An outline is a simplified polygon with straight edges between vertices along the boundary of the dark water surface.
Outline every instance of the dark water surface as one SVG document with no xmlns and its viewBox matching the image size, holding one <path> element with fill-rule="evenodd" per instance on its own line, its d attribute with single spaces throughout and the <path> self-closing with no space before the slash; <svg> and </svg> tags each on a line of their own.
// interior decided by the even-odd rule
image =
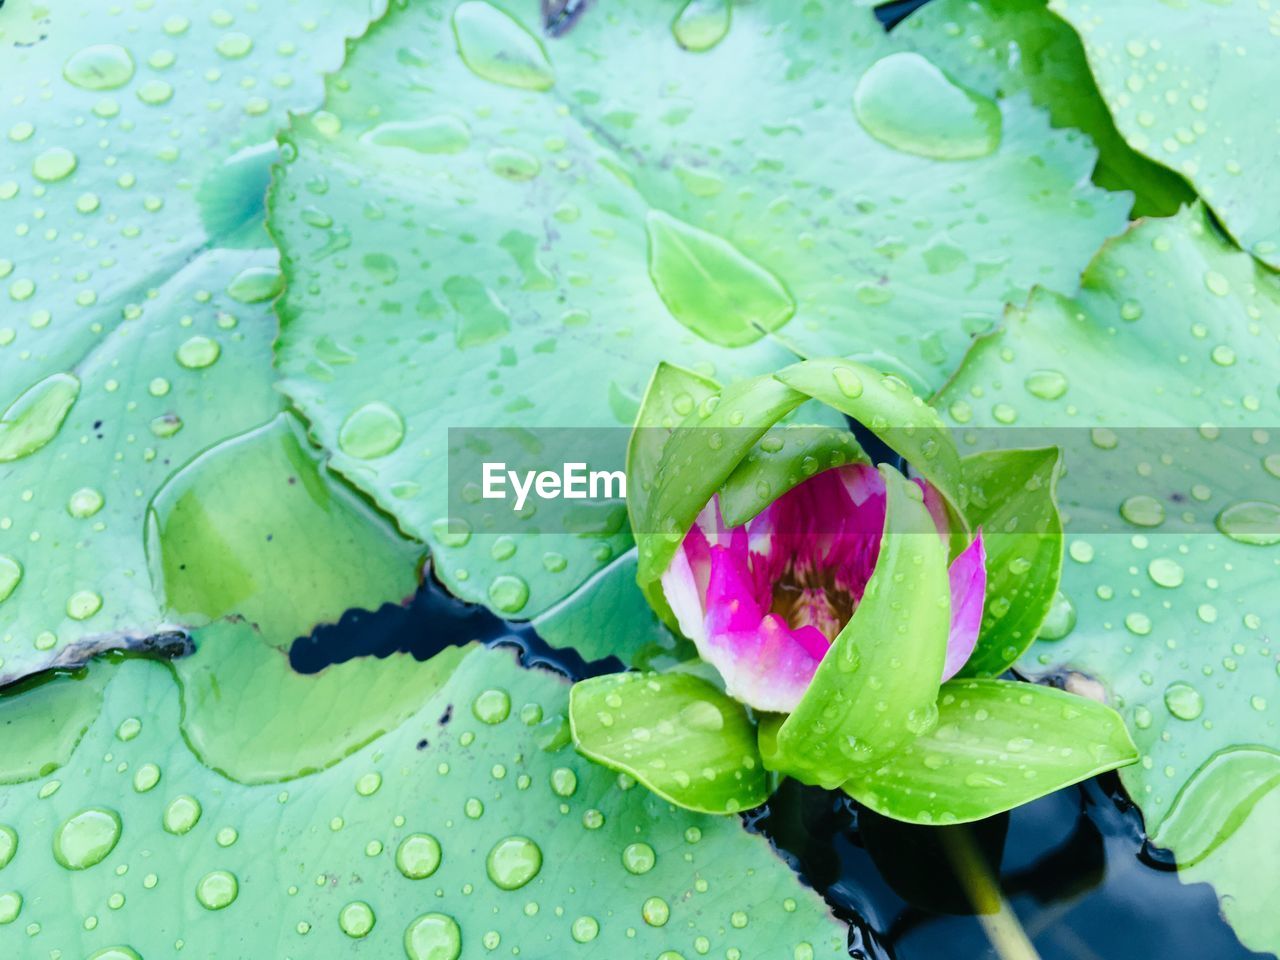
<svg viewBox="0 0 1280 960">
<path fill-rule="evenodd" d="M 1264 960 L 1243 947 L 1218 912 L 1216 896 L 1207 884 L 1182 885 L 1166 859 L 1145 844 L 1140 816 L 1124 795 L 1113 773 L 1043 798 L 1007 814 L 958 829 L 904 825 L 872 813 L 846 797 L 788 781 L 767 805 L 743 815 L 748 828 L 768 836 L 780 853 L 851 927 L 850 956 L 862 960 L 1012 960 L 996 953 L 954 870 L 945 831 L 963 830 L 989 868 L 1042 960 Z M 385 656 L 403 650 L 423 661 L 446 647 L 475 641 L 516 647 L 525 666 L 548 668 L 573 680 L 624 669 L 616 657 L 587 663 L 575 652 L 550 648 L 528 624 L 505 622 L 484 608 L 465 604 L 430 580 L 407 606 L 385 605 L 376 612 L 354 611 L 292 644 L 289 662 L 300 672 L 311 673 L 358 656 Z"/>
</svg>

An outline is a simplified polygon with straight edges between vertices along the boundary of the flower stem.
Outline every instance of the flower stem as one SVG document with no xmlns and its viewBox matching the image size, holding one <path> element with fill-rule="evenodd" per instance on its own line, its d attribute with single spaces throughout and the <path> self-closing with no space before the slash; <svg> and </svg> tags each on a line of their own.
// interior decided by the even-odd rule
<svg viewBox="0 0 1280 960">
<path fill-rule="evenodd" d="M 978 849 L 968 827 L 956 826 L 942 830 L 944 844 L 952 860 L 956 873 L 999 960 L 1041 960 L 1038 953 L 999 887 L 998 881 Z"/>
</svg>

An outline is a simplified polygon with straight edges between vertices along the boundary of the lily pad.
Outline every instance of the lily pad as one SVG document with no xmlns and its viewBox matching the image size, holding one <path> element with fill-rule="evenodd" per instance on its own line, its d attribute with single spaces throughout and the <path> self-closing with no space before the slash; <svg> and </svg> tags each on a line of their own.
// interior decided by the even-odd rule
<svg viewBox="0 0 1280 960">
<path fill-rule="evenodd" d="M 404 532 L 429 542 L 449 589 L 511 615 L 536 616 L 626 549 L 625 538 L 519 536 L 520 529 L 488 531 L 451 514 L 446 487 L 446 423 L 458 427 L 628 426 L 655 364 L 664 358 L 726 382 L 784 366 L 795 355 L 853 354 L 920 387 L 941 385 L 973 334 L 992 325 L 1007 296 L 1021 297 L 1035 281 L 1069 283 L 1100 240 L 1121 228 L 1128 201 L 1086 183 L 1095 154 L 1077 135 L 1058 132 L 1023 98 L 996 104 L 957 85 L 881 29 L 871 12 L 842 2 L 795 4 L 779 0 L 736 7 L 661 3 L 587 9 L 556 39 L 538 37 L 539 5 L 529 0 L 498 6 L 469 0 L 446 12 L 420 5 L 396 6 L 359 41 L 329 86 L 324 111 L 294 120 L 282 139 L 287 160 L 273 188 L 270 218 L 288 276 L 277 357 L 285 391 L 306 415 L 340 471 L 398 519 Z M 895 103 L 905 79 L 927 84 L 925 116 L 950 131 L 936 143 L 908 130 L 919 112 Z M 365 445 L 361 436 L 376 423 L 386 442 Z M 495 549 L 496 538 L 509 535 L 517 549 Z"/>
<path fill-rule="evenodd" d="M 771 850 L 736 820 L 678 812 L 644 790 L 578 757 L 556 731 L 567 727 L 568 685 L 547 673 L 520 670 L 506 653 L 472 649 L 444 687 L 382 736 L 319 773 L 283 784 L 240 785 L 203 766 L 176 733 L 185 695 L 167 665 L 134 660 L 115 668 L 100 716 L 58 779 L 0 789 L 0 821 L 17 840 L 14 856 L 0 871 L 0 890 L 21 892 L 5 901 L 14 910 L 6 937 L 27 930 L 26 950 L 70 956 L 150 957 L 168 953 L 179 942 L 222 956 L 344 956 L 354 950 L 382 957 L 451 960 L 495 950 L 590 956 L 732 953 L 747 958 L 844 958 L 847 930 Z M 402 679 L 428 667 L 404 658 L 375 667 Z"/>
<path fill-rule="evenodd" d="M 1117 128 L 1133 149 L 1183 174 L 1239 244 L 1272 267 L 1280 267 L 1280 199 L 1273 187 L 1274 159 L 1280 149 L 1280 136 L 1268 98 L 1259 96 L 1256 85 L 1260 69 L 1280 55 L 1280 31 L 1270 7 L 1248 2 L 1163 3 L 1156 7 L 1145 0 L 1119 0 L 1102 4 L 1078 0 L 1051 0 L 1050 8 L 1079 32 L 1088 61 Z"/>
<path fill-rule="evenodd" d="M 79 662 L 96 649 L 140 645 L 166 623 L 148 580 L 142 521 L 149 501 L 170 473 L 209 445 L 269 421 L 281 408 L 269 360 L 276 325 L 266 302 L 278 291 L 280 278 L 263 224 L 263 202 L 275 130 L 288 111 L 307 107 L 320 95 L 320 72 L 338 64 L 345 36 L 359 32 L 371 13 L 357 4 L 288 2 L 196 11 L 177 0 L 140 4 L 7 4 L 0 12 L 0 42 L 8 69 L 0 126 L 8 135 L 0 162 L 0 217 L 14 241 L 0 258 L 0 285 L 6 304 L 0 323 L 0 636 L 0 684 L 50 666 Z"/>
<path fill-rule="evenodd" d="M 1277 801 L 1220 786 L 1245 779 L 1220 777 L 1223 751 L 1274 745 L 1280 735 L 1280 680 L 1272 637 L 1280 612 L 1273 583 L 1280 563 L 1267 505 L 1280 502 L 1280 460 L 1274 440 L 1280 419 L 1274 373 L 1280 366 L 1280 280 L 1222 238 L 1199 207 L 1168 220 L 1140 223 L 1097 255 L 1074 298 L 1039 290 L 1024 307 L 1010 311 L 1004 330 L 978 343 L 939 403 L 970 440 L 1023 445 L 1031 438 L 1063 446 L 1066 470 L 1057 490 L 1067 521 L 1062 597 L 1018 669 L 1059 677 L 1069 688 L 1104 696 L 1124 714 L 1142 760 L 1121 770 L 1121 778 L 1144 814 L 1148 833 L 1168 844 L 1179 861 L 1197 864 L 1187 879 L 1211 879 L 1223 897 L 1223 910 L 1248 947 L 1280 952 L 1273 907 L 1277 886 L 1256 858 L 1280 853 L 1267 814 Z M 1179 817 L 1177 830 L 1163 826 L 1180 806 L 1197 814 Z M 1055 390 L 1039 389 L 1051 373 Z"/>
<path fill-rule="evenodd" d="M 1106 105 L 1098 91 L 1077 33 L 1047 8 L 1045 0 L 934 0 L 908 16 L 899 26 L 895 35 L 965 84 L 990 96 L 1009 97 L 1027 91 L 1035 104 L 1047 110 L 1055 127 L 1074 127 L 1087 135 L 1099 152 L 1092 178 L 1100 187 L 1134 192 L 1133 216 L 1168 216 L 1194 199 L 1194 193 L 1179 174 L 1133 150 L 1116 129 Z"/>
</svg>

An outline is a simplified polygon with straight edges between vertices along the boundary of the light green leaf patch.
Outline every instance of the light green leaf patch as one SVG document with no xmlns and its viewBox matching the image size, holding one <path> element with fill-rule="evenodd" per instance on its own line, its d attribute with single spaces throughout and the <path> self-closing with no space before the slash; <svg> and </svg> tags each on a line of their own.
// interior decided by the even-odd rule
<svg viewBox="0 0 1280 960">
<path fill-rule="evenodd" d="M 685 673 L 624 673 L 598 677 L 575 684 L 570 697 L 570 717 L 575 745 L 585 757 L 632 776 L 657 795 L 690 810 L 709 813 L 734 813 L 760 805 L 770 794 L 769 778 L 756 747 L 756 729 L 743 706 L 707 681 Z"/>
<path fill-rule="evenodd" d="M 1136 751 L 1119 715 L 1098 703 L 1055 689 L 1023 683 L 987 679 L 949 681 L 941 686 L 936 725 L 897 753 L 851 778 L 843 788 L 861 803 L 887 816 L 922 824 L 953 824 L 990 816 L 1136 759 Z"/>
<path fill-rule="evenodd" d="M 345 36 L 359 32 L 370 14 L 362 5 L 289 2 L 203 11 L 174 0 L 143 4 L 8 4 L 0 14 L 0 42 L 6 62 L 6 92 L 0 115 L 6 143 L 0 157 L 0 218 L 11 241 L 0 257 L 0 598 L 0 683 L 113 646 L 137 646 L 165 623 L 148 579 L 143 536 L 146 505 L 170 473 L 209 445 L 268 421 L 282 406 L 271 386 L 270 347 L 276 324 L 265 302 L 278 292 L 280 279 L 262 222 L 272 137 L 287 111 L 307 107 L 319 94 L 321 71 L 337 65 Z"/>
<path fill-rule="evenodd" d="M 1118 129 L 1133 149 L 1183 174 L 1241 246 L 1274 268 L 1280 266 L 1280 200 L 1274 187 L 1273 172 L 1280 136 L 1268 98 L 1258 96 L 1257 78 L 1280 53 L 1280 35 L 1274 9 L 1250 2 L 1172 3 L 1154 7 L 1145 0 L 1119 0 L 1102 4 L 1086 0 L 1052 0 L 1050 7 L 1080 34 L 1087 60 Z"/>
<path fill-rule="evenodd" d="M 871 12 L 835 2 L 796 5 L 778 0 L 735 8 L 667 2 L 588 10 L 558 39 L 539 38 L 540 7 L 526 0 L 501 8 L 470 0 L 445 11 L 416 4 L 394 9 L 362 38 L 329 86 L 324 111 L 294 121 L 283 137 L 288 162 L 273 189 L 271 221 L 289 279 L 277 356 L 286 392 L 307 416 L 341 472 L 397 517 L 404 532 L 431 542 L 440 575 L 451 590 L 512 615 L 535 616 L 627 549 L 626 536 L 514 535 L 515 551 L 494 548 L 499 532 L 451 515 L 445 480 L 446 426 L 628 426 L 656 362 L 666 359 L 725 382 L 781 367 L 800 355 L 853 354 L 922 388 L 941 384 L 975 331 L 990 327 L 1005 300 L 1041 281 L 1069 283 L 1098 241 L 1122 227 L 1126 202 L 1083 181 L 1094 160 L 1090 147 L 1056 131 L 1025 101 L 992 102 L 959 88 L 881 29 Z M 930 83 L 926 119 L 950 130 L 946 141 L 923 143 L 906 129 L 919 111 L 894 105 L 904 79 Z"/>
<path fill-rule="evenodd" d="M 352 951 L 422 960 L 480 955 L 491 950 L 618 956 L 732 951 L 752 960 L 800 954 L 833 960 L 845 956 L 846 929 L 772 852 L 764 838 L 747 834 L 737 820 L 684 813 L 579 757 L 567 745 L 568 688 L 549 674 L 518 669 L 506 653 L 473 650 L 444 686 L 385 734 L 319 773 L 282 784 L 238 785 L 200 763 L 177 732 L 183 693 L 166 665 L 135 660 L 116 667 L 99 717 L 58 779 L 0 788 L 0 820 L 17 844 L 0 877 L 12 931 L 27 930 L 26 949 L 79 957 L 114 947 L 124 957 L 164 955 L 180 941 L 221 956 L 348 956 Z M 401 679 L 424 667 L 399 660 L 372 664 Z M 365 703 L 338 698 L 335 712 L 346 714 Z"/>
<path fill-rule="evenodd" d="M 1280 680 L 1272 638 L 1279 613 L 1275 591 L 1280 493 L 1280 460 L 1274 444 L 1280 416 L 1274 373 L 1280 366 L 1280 280 L 1218 235 L 1202 209 L 1193 208 L 1172 219 L 1142 223 L 1100 252 L 1071 299 L 1044 290 L 1009 315 L 1004 331 L 978 344 L 939 404 L 976 439 L 1000 436 L 977 426 L 1041 428 L 1003 431 L 1019 446 L 1033 436 L 1063 445 L 1066 471 L 1057 491 L 1067 522 L 1061 606 L 1046 634 L 1019 663 L 1025 673 L 1058 675 L 1072 688 L 1103 694 L 1123 713 L 1142 760 L 1120 771 L 1123 782 L 1144 813 L 1147 831 L 1168 843 L 1179 862 L 1198 863 L 1187 879 L 1212 880 L 1242 941 L 1253 949 L 1280 952 L 1273 907 L 1277 887 L 1257 857 L 1278 852 L 1268 816 L 1275 799 L 1248 802 L 1218 774 L 1224 751 L 1274 746 L 1280 736 Z M 1176 829 L 1164 827 L 1179 794 L 1196 797 Z M 1056 389 L 1040 389 L 1051 374 Z"/>
<path fill-rule="evenodd" d="M 1133 150 L 1119 134 L 1091 74 L 1078 35 L 1046 7 L 1045 0 L 935 0 L 914 12 L 896 28 L 896 35 L 960 81 L 990 96 L 1013 97 L 1026 90 L 1035 104 L 1047 110 L 1055 127 L 1073 127 L 1085 133 L 1099 151 L 1092 181 L 1110 190 L 1134 192 L 1133 216 L 1166 216 L 1194 199 L 1194 194 L 1179 174 Z"/>
</svg>

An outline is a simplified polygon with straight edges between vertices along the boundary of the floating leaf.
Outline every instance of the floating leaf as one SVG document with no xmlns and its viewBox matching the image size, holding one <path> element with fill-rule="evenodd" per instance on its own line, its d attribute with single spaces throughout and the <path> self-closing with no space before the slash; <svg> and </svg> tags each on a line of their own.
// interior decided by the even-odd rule
<svg viewBox="0 0 1280 960">
<path fill-rule="evenodd" d="M 1094 182 L 1110 190 L 1128 190 L 1134 192 L 1133 216 L 1170 215 L 1195 196 L 1180 175 L 1134 151 L 1119 134 L 1092 77 L 1078 35 L 1046 7 L 1045 0 L 935 0 L 914 12 L 897 29 L 895 35 L 965 84 L 988 95 L 1012 98 L 1026 90 L 1035 104 L 1048 110 L 1054 126 L 1076 128 L 1086 134 L 1098 149 L 1098 161 L 1093 173 Z"/>
<path fill-rule="evenodd" d="M 842 2 L 808 4 L 802 14 L 783 0 L 748 5 L 661 3 L 584 9 L 555 40 L 535 36 L 541 8 L 530 0 L 498 7 L 471 0 L 447 12 L 414 4 L 394 8 L 359 41 L 329 87 L 324 111 L 294 120 L 283 138 L 287 162 L 273 187 L 271 220 L 288 276 L 277 355 L 285 390 L 334 456 L 334 466 L 397 518 L 404 532 L 430 542 L 441 578 L 459 596 L 493 605 L 499 578 L 503 613 L 534 617 L 627 549 L 626 536 L 521 538 L 537 518 L 503 531 L 456 523 L 446 491 L 446 424 L 456 427 L 628 426 L 655 364 L 664 358 L 726 382 L 786 365 L 795 355 L 853 354 L 920 387 L 940 385 L 975 331 L 989 328 L 1006 300 L 1040 281 L 1066 285 L 1101 239 L 1121 228 L 1127 203 L 1082 181 L 1095 160 L 1089 147 L 1051 128 L 1026 102 L 995 103 L 960 88 L 884 32 L 871 12 Z M 976 110 L 982 135 L 904 151 L 891 128 L 912 118 L 893 106 L 881 63 L 892 57 L 950 93 L 928 109 L 963 133 Z M 394 446 L 352 443 L 375 403 L 398 438 Z M 512 535 L 515 551 L 493 551 L 497 534 Z M 566 560 L 548 570 L 546 551 Z"/>
<path fill-rule="evenodd" d="M 1202 209 L 1192 208 L 1170 220 L 1144 222 L 1101 251 L 1072 299 L 1040 290 L 1025 307 L 1011 312 L 1004 330 L 979 344 L 939 402 L 972 435 L 1026 444 L 1028 431 L 1008 427 L 1040 427 L 1032 436 L 1062 445 L 1067 471 L 1057 491 L 1068 521 L 1061 601 L 1019 667 L 1027 673 L 1059 674 L 1070 688 L 1104 691 L 1129 724 L 1143 761 L 1120 771 L 1123 781 L 1145 816 L 1148 833 L 1166 838 L 1179 861 L 1195 862 L 1213 842 L 1218 847 L 1187 878 L 1212 879 L 1243 942 L 1256 949 L 1280 951 L 1272 906 L 1277 889 L 1256 859 L 1275 798 L 1260 801 L 1247 816 L 1234 790 L 1196 789 L 1198 816 L 1165 833 L 1162 826 L 1180 792 L 1215 774 L 1222 751 L 1276 742 L 1280 684 L 1271 637 L 1280 613 L 1273 584 L 1279 559 L 1254 519 L 1243 531 L 1233 526 L 1239 504 L 1280 504 L 1280 458 L 1273 445 L 1278 417 L 1275 371 L 1280 368 L 1280 280 L 1218 236 Z M 1036 390 L 1047 371 L 1062 389 Z"/>
<path fill-rule="evenodd" d="M 1257 97 L 1258 64 L 1272 62 L 1280 52 L 1280 34 L 1273 11 L 1266 6 L 1244 2 L 1162 4 L 1156 16 L 1145 0 L 1119 0 L 1101 5 L 1075 0 L 1051 0 L 1050 7 L 1079 32 L 1088 62 L 1117 127 L 1133 149 L 1183 174 L 1239 244 L 1273 267 L 1280 267 L 1280 201 L 1272 185 L 1273 160 L 1280 149 L 1280 133 L 1266 98 Z"/>
<path fill-rule="evenodd" d="M 16 839 L 16 852 L 0 873 L 0 889 L 21 891 L 6 938 L 26 929 L 25 950 L 74 956 L 158 957 L 182 941 L 221 956 L 346 956 L 354 949 L 382 957 L 449 960 L 493 950 L 617 956 L 697 953 L 698 946 L 755 960 L 785 956 L 844 958 L 847 930 L 773 853 L 763 838 L 747 834 L 737 820 L 684 813 L 577 756 L 567 745 L 568 687 L 545 672 L 520 670 L 504 653 L 473 650 L 445 685 L 396 726 L 321 772 L 282 784 L 238 785 L 201 764 L 176 732 L 186 696 L 166 665 L 134 660 L 115 668 L 100 716 L 57 779 L 0 789 L 0 821 Z M 398 658 L 357 667 L 404 680 L 427 667 Z M 364 699 L 333 698 L 336 713 L 363 712 Z M 232 666 L 237 652 L 229 642 L 222 666 Z"/>
<path fill-rule="evenodd" d="M 0 216 L 12 241 L 0 259 L 0 288 L 7 304 L 0 320 L 0 492 L 0 683 L 113 646 L 140 646 L 166 622 L 148 579 L 143 537 L 146 505 L 170 473 L 210 445 L 269 421 L 281 408 L 269 360 L 275 325 L 267 301 L 279 291 L 280 278 L 263 224 L 264 196 L 276 125 L 320 96 L 321 72 L 338 64 L 343 38 L 362 29 L 370 12 L 360 4 L 290 2 L 197 12 L 177 0 L 141 4 L 8 4 L 0 18 L 0 42 L 9 66 L 0 123 L 7 136 L 0 160 Z"/>
<path fill-rule="evenodd" d="M 949 681 L 941 686 L 936 727 L 909 742 L 904 749 L 851 778 L 844 787 L 856 800 L 889 817 L 924 824 L 953 824 L 988 817 L 1104 771 L 1131 763 L 1137 753 L 1118 714 L 1090 700 L 1043 686 L 989 679 Z"/>
<path fill-rule="evenodd" d="M 593 678 L 575 684 L 571 694 L 570 715 L 575 745 L 588 758 L 632 776 L 652 792 L 686 809 L 710 813 L 734 813 L 763 804 L 770 792 L 767 775 L 756 747 L 756 730 L 744 706 L 702 678 L 682 673 L 623 673 Z"/>
</svg>

